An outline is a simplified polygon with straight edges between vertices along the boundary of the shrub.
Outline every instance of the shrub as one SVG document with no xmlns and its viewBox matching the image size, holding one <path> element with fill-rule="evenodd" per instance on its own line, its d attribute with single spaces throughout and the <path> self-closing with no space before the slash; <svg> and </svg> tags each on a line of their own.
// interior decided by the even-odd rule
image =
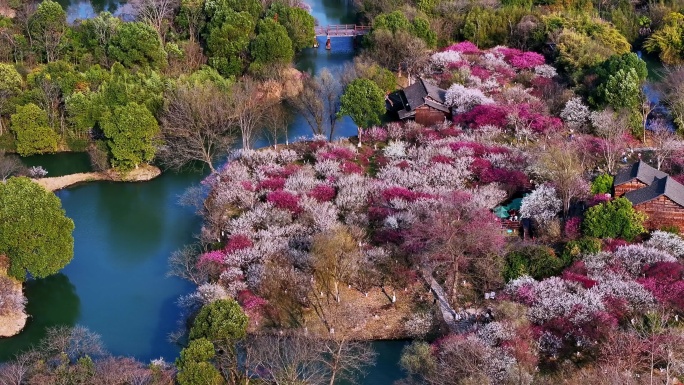
<svg viewBox="0 0 684 385">
<path fill-rule="evenodd" d="M 613 181 L 613 176 L 606 174 L 601 174 L 595 178 L 592 182 L 591 187 L 591 192 L 594 194 L 606 194 L 611 193 L 612 189 Z"/>
<path fill-rule="evenodd" d="M 622 238 L 631 241 L 635 237 L 645 231 L 643 224 L 645 220 L 645 215 L 635 211 L 630 201 L 625 198 L 621 197 L 609 202 L 592 207 L 587 212 L 583 224 L 583 232 L 589 236 L 601 238 Z"/>
<path fill-rule="evenodd" d="M 580 228 L 581 224 L 581 217 L 573 217 L 566 220 L 564 227 L 564 233 L 566 237 L 573 240 L 579 237 L 581 234 Z"/>
<path fill-rule="evenodd" d="M 529 245 L 510 252 L 506 256 L 506 264 L 504 268 L 503 273 L 505 280 L 509 281 L 525 275 L 530 276 L 538 280 L 557 274 L 563 266 L 563 261 L 556 256 L 554 251 L 549 247 L 538 245 Z"/>
<path fill-rule="evenodd" d="M 600 252 L 602 245 L 600 239 L 588 237 L 584 237 L 579 239 L 568 242 L 564 247 L 561 258 L 565 266 L 569 265 L 578 258 L 581 254 L 594 254 Z"/>
</svg>

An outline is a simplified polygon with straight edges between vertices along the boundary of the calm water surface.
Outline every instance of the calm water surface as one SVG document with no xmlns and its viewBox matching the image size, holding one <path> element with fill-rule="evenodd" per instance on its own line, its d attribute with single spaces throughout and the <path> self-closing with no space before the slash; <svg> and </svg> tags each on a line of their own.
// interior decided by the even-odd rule
<svg viewBox="0 0 684 385">
<path fill-rule="evenodd" d="M 165 172 L 161 177 L 146 183 L 119 183 L 99 182 L 81 185 L 57 192 L 67 213 L 75 222 L 75 252 L 73 261 L 59 274 L 45 279 L 27 283 L 28 313 L 32 316 L 23 332 L 9 339 L 0 339 L 0 361 L 10 358 L 16 353 L 38 342 L 45 334 L 46 328 L 57 325 L 83 325 L 100 334 L 108 350 L 113 354 L 131 356 L 144 361 L 159 357 L 173 362 L 180 349 L 167 341 L 167 335 L 177 329 L 180 310 L 175 303 L 177 298 L 192 291 L 193 286 L 186 281 L 165 276 L 168 257 L 172 252 L 193 241 L 192 235 L 199 232 L 201 221 L 190 209 L 177 205 L 178 197 L 187 187 L 199 183 L 202 177 L 200 173 L 178 173 Z M 338 69 L 354 58 L 354 45 L 350 38 L 333 38 L 331 51 L 324 50 L 325 38 L 319 38 L 320 48 L 304 50 L 296 59 L 298 69 L 315 73 L 326 67 L 332 70 Z M 384 341 L 373 343 L 379 355 L 376 365 L 370 369 L 365 384 L 388 384 L 403 376 L 397 365 L 404 341 Z M 28 166 L 42 165 L 53 176 L 90 170 L 87 155 L 70 153 L 23 158 Z M 351 3 L 335 0 L 311 0 L 312 12 L 320 25 L 353 23 L 354 15 Z M 103 10 L 119 14 L 127 9 L 124 1 L 108 0 L 93 1 L 71 0 L 58 0 L 67 9 L 69 21 L 91 17 Z M 287 133 L 290 139 L 312 135 L 302 117 L 296 117 Z M 337 137 L 356 135 L 356 127 L 348 117 L 337 124 Z M 265 146 L 270 143 L 261 138 L 256 146 Z"/>
</svg>

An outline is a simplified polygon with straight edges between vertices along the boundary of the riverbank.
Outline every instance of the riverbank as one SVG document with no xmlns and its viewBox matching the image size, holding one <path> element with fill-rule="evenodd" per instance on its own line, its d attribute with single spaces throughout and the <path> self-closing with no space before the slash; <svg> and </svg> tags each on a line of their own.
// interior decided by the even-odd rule
<svg viewBox="0 0 684 385">
<path fill-rule="evenodd" d="M 159 176 L 162 172 L 158 167 L 150 165 L 143 165 L 138 168 L 126 173 L 119 172 L 112 169 L 100 172 L 94 172 L 78 173 L 55 177 L 47 177 L 34 180 L 49 191 L 55 191 L 81 183 L 96 181 L 132 182 L 149 181 Z"/>
<path fill-rule="evenodd" d="M 23 298 L 22 282 L 7 276 L 7 270 L 9 266 L 9 260 L 4 256 L 0 255 L 0 284 L 0 295 L 6 298 L 2 301 L 7 301 L 7 297 L 11 301 L 15 298 Z M 6 314 L 0 313 L 0 338 L 13 336 L 19 333 L 25 326 L 28 316 L 22 306 L 22 311 L 10 311 Z"/>
</svg>

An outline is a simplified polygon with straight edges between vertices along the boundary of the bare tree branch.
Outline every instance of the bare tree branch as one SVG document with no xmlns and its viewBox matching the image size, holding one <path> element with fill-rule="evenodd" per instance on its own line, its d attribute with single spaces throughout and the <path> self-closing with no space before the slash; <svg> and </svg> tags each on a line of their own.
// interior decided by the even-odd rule
<svg viewBox="0 0 684 385">
<path fill-rule="evenodd" d="M 167 93 L 167 101 L 161 116 L 161 124 L 164 143 L 158 154 L 163 163 L 167 166 L 174 169 L 180 169 L 193 162 L 201 162 L 215 172 L 213 164 L 216 158 L 227 153 L 233 146 L 236 138 L 230 113 L 231 107 L 229 96 L 210 83 L 189 85 L 184 83 Z"/>
</svg>

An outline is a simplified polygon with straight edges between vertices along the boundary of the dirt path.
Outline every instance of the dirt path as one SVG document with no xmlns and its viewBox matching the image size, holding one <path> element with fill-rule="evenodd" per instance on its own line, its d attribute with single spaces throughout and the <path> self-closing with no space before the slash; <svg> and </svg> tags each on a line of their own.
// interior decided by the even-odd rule
<svg viewBox="0 0 684 385">
<path fill-rule="evenodd" d="M 153 179 L 161 174 L 161 170 L 154 166 L 148 165 L 144 165 L 125 174 L 122 174 L 113 170 L 109 170 L 102 172 L 93 172 L 72 174 L 56 177 L 49 177 L 34 180 L 49 191 L 54 191 L 68 187 L 76 184 L 93 181 L 119 181 L 128 182 L 147 181 Z"/>
</svg>

